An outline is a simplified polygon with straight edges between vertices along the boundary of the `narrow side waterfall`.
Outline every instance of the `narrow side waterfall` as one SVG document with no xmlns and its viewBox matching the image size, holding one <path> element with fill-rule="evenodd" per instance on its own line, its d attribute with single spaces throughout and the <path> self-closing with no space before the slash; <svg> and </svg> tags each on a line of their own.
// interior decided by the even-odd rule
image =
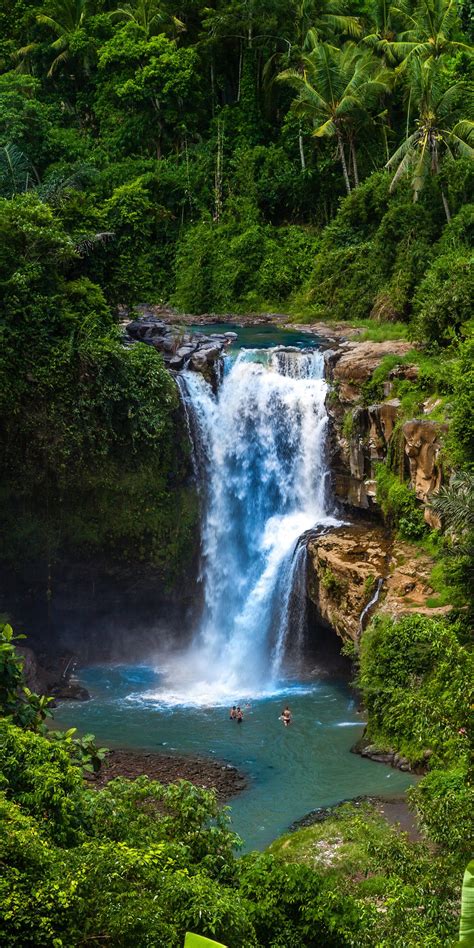
<svg viewBox="0 0 474 948">
<path fill-rule="evenodd" d="M 234 359 L 227 357 L 223 380 L 216 397 L 201 374 L 186 371 L 180 377 L 202 495 L 202 575 L 205 603 L 203 617 L 190 652 L 170 664 L 166 672 L 174 697 L 214 703 L 277 690 L 296 665 L 304 631 L 306 545 L 297 542 L 304 532 L 316 525 L 337 522 L 329 515 L 326 490 L 325 439 L 327 417 L 324 402 L 327 387 L 323 378 L 323 359 L 320 352 L 277 348 L 264 350 L 242 350 Z"/>
</svg>

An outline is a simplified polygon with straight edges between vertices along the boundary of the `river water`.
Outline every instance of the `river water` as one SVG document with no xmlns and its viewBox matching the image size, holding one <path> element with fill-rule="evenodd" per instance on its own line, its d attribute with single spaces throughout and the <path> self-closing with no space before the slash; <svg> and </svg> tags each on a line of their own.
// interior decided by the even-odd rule
<svg viewBox="0 0 474 948">
<path fill-rule="evenodd" d="M 313 808 L 364 793 L 392 793 L 410 785 L 409 776 L 348 754 L 363 727 L 345 683 L 321 678 L 308 667 L 304 589 L 305 547 L 299 540 L 309 529 L 330 527 L 338 522 L 329 491 L 325 449 L 327 421 L 322 355 L 315 338 L 254 327 L 238 331 L 238 338 L 224 359 L 223 377 L 216 397 L 202 375 L 184 371 L 178 380 L 186 409 L 201 500 L 203 614 L 189 647 L 182 652 L 160 651 L 159 644 L 147 665 L 82 668 L 80 678 L 95 697 L 85 705 L 61 705 L 58 720 L 92 732 L 105 744 L 215 756 L 243 769 L 251 777 L 249 789 L 233 802 L 233 823 L 248 847 L 264 847 L 293 821 Z M 229 720 L 228 707 L 234 704 L 246 705 L 242 725 Z M 284 728 L 278 716 L 289 701 L 294 717 L 292 727 Z"/>
</svg>

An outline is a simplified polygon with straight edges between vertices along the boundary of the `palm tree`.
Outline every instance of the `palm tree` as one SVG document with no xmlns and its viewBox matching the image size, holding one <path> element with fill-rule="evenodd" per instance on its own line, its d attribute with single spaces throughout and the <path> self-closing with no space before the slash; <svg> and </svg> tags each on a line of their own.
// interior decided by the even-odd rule
<svg viewBox="0 0 474 948">
<path fill-rule="evenodd" d="M 323 43 L 317 43 L 309 54 L 302 57 L 302 73 L 298 70 L 287 70 L 280 75 L 279 79 L 290 83 L 298 94 L 292 105 L 296 113 L 312 122 L 314 137 L 335 137 L 347 192 L 352 192 L 345 150 L 348 146 L 354 181 L 358 185 L 358 172 L 355 141 L 360 128 L 371 121 L 371 113 L 378 100 L 389 88 L 389 74 L 381 69 L 379 61 L 369 52 L 348 43 L 342 50 Z"/>
<path fill-rule="evenodd" d="M 449 486 L 442 487 L 439 492 L 430 498 L 430 507 L 442 518 L 445 530 L 458 538 L 464 534 L 474 530 L 474 473 L 463 471 L 454 475 Z"/>
<path fill-rule="evenodd" d="M 303 51 L 308 51 L 314 48 L 316 40 L 324 40 L 333 39 L 343 34 L 358 40 L 362 33 L 362 29 L 358 17 L 346 15 L 344 0 L 302 0 L 298 0 L 296 5 L 295 20 L 296 46 Z"/>
<path fill-rule="evenodd" d="M 165 12 L 162 5 L 159 0 L 137 0 L 134 4 L 128 3 L 118 8 L 110 14 L 113 17 L 134 23 L 142 28 L 145 34 L 147 39 L 158 33 L 166 32 L 169 30 L 175 34 L 184 31 L 185 27 L 181 20 Z"/>
<path fill-rule="evenodd" d="M 39 13 L 36 18 L 39 23 L 48 27 L 52 32 L 56 34 L 57 38 L 51 45 L 51 49 L 57 54 L 54 59 L 48 72 L 49 77 L 53 76 L 60 67 L 68 63 L 72 55 L 71 50 L 72 40 L 84 26 L 86 17 L 86 0 L 54 0 L 53 11 L 51 15 L 45 12 Z M 87 73 L 89 68 L 87 54 L 82 61 Z"/>
<path fill-rule="evenodd" d="M 429 64 L 446 53 L 453 54 L 461 50 L 472 54 L 472 47 L 453 38 L 461 29 L 455 0 L 418 0 L 414 8 L 411 0 L 400 0 L 399 4 L 391 8 L 391 16 L 399 17 L 403 30 L 395 41 L 387 38 L 383 42 L 383 46 L 387 51 L 391 51 L 401 63 L 400 69 L 404 69 L 413 56 Z"/>
<path fill-rule="evenodd" d="M 320 40 L 334 40 L 343 33 L 355 39 L 361 38 L 362 28 L 358 18 L 346 15 L 343 0 L 297 0 L 295 14 L 293 40 L 282 37 L 281 41 L 285 43 L 285 52 L 277 52 L 272 55 L 265 65 L 263 73 L 265 89 L 270 91 L 278 75 L 278 70 L 285 64 L 287 68 L 293 68 L 303 73 L 302 57 L 313 49 Z M 303 172 L 306 166 L 304 151 L 302 128 L 300 122 L 298 139 L 301 165 Z"/>
<path fill-rule="evenodd" d="M 3 197 L 12 198 L 15 194 L 24 193 L 37 185 L 39 180 L 36 170 L 28 158 L 18 147 L 13 144 L 8 144 L 0 148 L 0 195 Z"/>
<path fill-rule="evenodd" d="M 371 12 L 370 32 L 364 36 L 362 42 L 373 49 L 381 55 L 384 65 L 395 65 L 397 61 L 392 47 L 398 36 L 396 16 L 389 0 L 376 0 Z"/>
<path fill-rule="evenodd" d="M 409 135 L 386 164 L 387 169 L 395 171 L 390 190 L 394 190 L 402 177 L 407 174 L 412 174 L 413 199 L 416 203 L 429 175 L 437 175 L 444 160 L 454 158 L 456 154 L 474 159 L 474 123 L 463 117 L 463 113 L 472 114 L 473 90 L 467 82 L 459 81 L 446 88 L 446 76 L 443 72 L 441 63 L 423 63 L 416 57 L 411 60 L 409 89 L 410 101 L 416 105 L 418 112 L 415 131 Z M 450 211 L 445 192 L 441 186 L 441 193 L 447 220 L 450 221 Z"/>
</svg>

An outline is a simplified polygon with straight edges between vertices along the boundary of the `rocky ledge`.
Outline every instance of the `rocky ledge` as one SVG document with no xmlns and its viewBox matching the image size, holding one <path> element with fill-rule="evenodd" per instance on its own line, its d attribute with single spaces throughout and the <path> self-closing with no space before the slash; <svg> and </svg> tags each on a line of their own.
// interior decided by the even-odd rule
<svg viewBox="0 0 474 948">
<path fill-rule="evenodd" d="M 233 766 L 222 761 L 182 756 L 175 756 L 121 749 L 114 749 L 108 753 L 98 774 L 90 779 L 94 786 L 100 788 L 116 777 L 124 777 L 131 779 L 144 775 L 163 784 L 171 783 L 181 779 L 185 779 L 200 787 L 207 789 L 215 789 L 220 802 L 224 802 L 248 787 L 248 779 Z"/>
<path fill-rule="evenodd" d="M 142 342 L 153 347 L 163 355 L 166 366 L 172 371 L 180 371 L 185 368 L 202 374 L 216 389 L 220 375 L 220 358 L 225 349 L 238 335 L 234 332 L 206 334 L 199 332 L 190 332 L 179 326 L 172 325 L 155 315 L 147 314 L 126 324 L 124 342 L 130 344 L 134 342 Z"/>
<path fill-rule="evenodd" d="M 433 616 L 449 612 L 450 606 L 431 607 L 428 602 L 434 593 L 429 581 L 433 563 L 429 556 L 413 545 L 396 540 L 380 525 L 372 521 L 359 521 L 353 524 L 345 524 L 325 532 L 308 536 L 307 544 L 307 594 L 315 609 L 319 621 L 332 629 L 346 642 L 351 640 L 356 643 L 374 611 L 396 617 L 416 612 Z"/>
</svg>

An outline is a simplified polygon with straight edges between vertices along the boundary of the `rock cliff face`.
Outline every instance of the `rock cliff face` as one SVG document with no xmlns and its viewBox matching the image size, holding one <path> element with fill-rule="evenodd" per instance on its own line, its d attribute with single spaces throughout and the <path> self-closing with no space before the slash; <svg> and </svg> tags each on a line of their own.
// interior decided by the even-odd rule
<svg viewBox="0 0 474 948">
<path fill-rule="evenodd" d="M 375 370 L 387 355 L 404 357 L 414 348 L 410 343 L 398 341 L 386 341 L 381 343 L 363 342 L 344 342 L 337 349 L 326 352 L 326 374 L 330 387 L 327 404 L 330 421 L 330 460 L 334 493 L 342 505 L 353 510 L 378 512 L 376 498 L 375 463 L 385 460 L 395 432 L 400 440 L 397 445 L 401 465 L 419 500 L 424 504 L 432 492 L 438 490 L 442 480 L 442 473 L 439 461 L 442 439 L 446 426 L 425 418 L 409 420 L 400 427 L 400 400 L 390 397 L 394 377 L 412 381 L 417 378 L 418 365 L 400 364 L 392 369 L 384 386 L 385 401 L 369 405 L 364 404 L 363 384 L 370 380 Z M 424 516 L 432 526 L 437 525 L 432 514 L 427 509 Z"/>
<path fill-rule="evenodd" d="M 360 633 L 360 620 L 363 610 L 372 597 L 379 579 L 388 574 L 391 549 L 390 538 L 382 527 L 371 522 L 363 522 L 341 526 L 309 539 L 308 546 L 308 562 L 307 592 L 322 622 L 330 626 L 345 640 L 357 641 Z"/>
<path fill-rule="evenodd" d="M 218 384 L 220 376 L 221 355 L 225 349 L 236 337 L 236 333 L 231 331 L 221 334 L 206 334 L 199 332 L 190 332 L 169 324 L 152 313 L 141 316 L 126 325 L 125 343 L 142 342 L 153 347 L 162 353 L 166 366 L 173 371 L 179 371 L 185 368 L 202 373 L 215 390 Z"/>
<path fill-rule="evenodd" d="M 395 540 L 382 526 L 372 521 L 359 521 L 354 524 L 344 525 L 308 538 L 307 593 L 321 622 L 329 626 L 345 641 L 351 640 L 356 643 L 373 613 L 387 614 L 396 617 L 414 612 L 435 616 L 449 611 L 450 606 L 431 608 L 427 602 L 433 594 L 429 581 L 433 560 L 415 546 Z"/>
</svg>

